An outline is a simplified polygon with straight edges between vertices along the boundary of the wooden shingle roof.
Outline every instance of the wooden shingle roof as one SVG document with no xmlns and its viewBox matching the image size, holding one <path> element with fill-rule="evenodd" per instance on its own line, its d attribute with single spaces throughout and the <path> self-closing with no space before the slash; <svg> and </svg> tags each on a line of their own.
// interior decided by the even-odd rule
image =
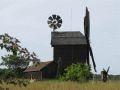
<svg viewBox="0 0 120 90">
<path fill-rule="evenodd" d="M 54 61 L 50 61 L 46 62 L 41 62 L 39 65 L 35 66 L 36 65 L 32 66 L 30 66 L 23 72 L 27 72 L 40 71 L 41 70 L 49 64 L 53 62 Z"/>
<path fill-rule="evenodd" d="M 52 46 L 57 45 L 79 45 L 86 44 L 86 38 L 85 37 L 81 32 L 77 31 L 72 31 L 74 32 L 52 32 L 51 35 L 51 44 Z"/>
</svg>

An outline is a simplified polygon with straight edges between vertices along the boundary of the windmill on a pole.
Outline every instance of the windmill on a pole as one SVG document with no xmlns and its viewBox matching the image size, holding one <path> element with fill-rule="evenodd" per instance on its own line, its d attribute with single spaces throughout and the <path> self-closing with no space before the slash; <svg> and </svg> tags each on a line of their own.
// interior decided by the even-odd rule
<svg viewBox="0 0 120 90">
<path fill-rule="evenodd" d="M 50 28 L 54 29 L 52 30 L 54 31 L 59 28 L 60 28 L 62 24 L 62 20 L 60 16 L 58 15 L 53 14 L 53 15 L 49 17 L 47 22 Z"/>
</svg>

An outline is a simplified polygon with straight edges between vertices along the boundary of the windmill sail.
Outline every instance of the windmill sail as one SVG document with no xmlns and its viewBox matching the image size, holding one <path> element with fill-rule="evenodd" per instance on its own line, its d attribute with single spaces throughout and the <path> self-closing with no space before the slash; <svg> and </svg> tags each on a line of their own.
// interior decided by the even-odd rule
<svg viewBox="0 0 120 90">
<path fill-rule="evenodd" d="M 86 14 L 84 18 L 84 33 L 86 38 L 87 46 L 87 64 L 89 65 L 90 64 L 89 61 L 90 63 L 89 58 L 89 54 L 90 54 L 93 64 L 93 66 L 96 73 L 96 64 L 95 63 L 93 54 L 92 49 L 90 45 L 90 39 L 89 41 L 90 33 L 90 21 L 88 8 L 86 6 Z"/>
<path fill-rule="evenodd" d="M 107 70 L 107 74 L 109 72 L 110 66 L 109 66 Z"/>
<path fill-rule="evenodd" d="M 87 6 L 86 9 L 86 14 L 84 18 L 84 31 L 86 38 L 88 38 L 89 40 L 90 32 L 90 25 L 89 12 Z"/>
<path fill-rule="evenodd" d="M 86 14 L 84 18 L 84 34 L 86 38 L 87 44 L 87 64 L 89 64 L 89 45 L 90 47 L 89 42 L 89 38 L 90 30 L 90 26 L 89 13 L 87 6 L 86 8 Z"/>
<path fill-rule="evenodd" d="M 96 65 L 94 59 L 93 53 L 91 47 L 90 48 L 90 55 L 92 59 L 93 65 L 95 71 L 96 73 Z"/>
</svg>

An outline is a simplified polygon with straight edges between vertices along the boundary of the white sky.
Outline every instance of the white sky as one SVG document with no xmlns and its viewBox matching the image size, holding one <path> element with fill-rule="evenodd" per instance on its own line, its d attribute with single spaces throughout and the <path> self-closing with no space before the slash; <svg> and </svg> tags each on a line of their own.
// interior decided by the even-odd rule
<svg viewBox="0 0 120 90">
<path fill-rule="evenodd" d="M 120 0 L 0 0 L 0 34 L 8 33 L 8 34 L 17 38 L 21 41 L 21 45 L 24 47 L 28 48 L 28 50 L 36 52 L 38 56 L 41 60 L 42 61 L 52 60 L 53 54 L 53 52 L 50 44 L 51 36 L 51 32 L 52 30 L 48 27 L 47 22 L 48 17 L 53 14 L 57 14 L 61 16 L 63 20 L 63 24 L 61 28 L 57 30 L 60 31 L 71 31 L 69 30 L 76 31 L 81 31 L 83 34 L 83 18 L 85 14 L 85 7 L 88 6 L 90 12 L 91 26 L 91 43 L 93 50 L 94 55 L 97 66 L 97 73 L 101 73 L 100 72 L 104 67 L 105 69 L 109 66 L 111 67 L 110 69 L 110 73 L 115 74 L 120 74 L 120 69 L 119 71 L 120 65 L 120 44 L 119 40 L 120 36 L 120 24 L 119 26 L 120 18 Z M 5 51 L 0 51 L 0 55 L 4 55 L 7 54 Z"/>
</svg>

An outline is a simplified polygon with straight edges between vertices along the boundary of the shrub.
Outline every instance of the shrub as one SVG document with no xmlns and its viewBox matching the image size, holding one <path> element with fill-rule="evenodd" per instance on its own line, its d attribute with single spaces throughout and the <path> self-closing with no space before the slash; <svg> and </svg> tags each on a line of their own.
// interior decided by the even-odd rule
<svg viewBox="0 0 120 90">
<path fill-rule="evenodd" d="M 77 64 L 73 64 L 69 66 L 66 68 L 64 73 L 62 73 L 64 74 L 60 76 L 61 81 L 62 80 L 66 80 L 77 81 L 87 81 L 92 77 L 92 73 L 90 72 L 91 70 L 90 66 L 86 64 L 82 64 L 78 63 Z"/>
</svg>

